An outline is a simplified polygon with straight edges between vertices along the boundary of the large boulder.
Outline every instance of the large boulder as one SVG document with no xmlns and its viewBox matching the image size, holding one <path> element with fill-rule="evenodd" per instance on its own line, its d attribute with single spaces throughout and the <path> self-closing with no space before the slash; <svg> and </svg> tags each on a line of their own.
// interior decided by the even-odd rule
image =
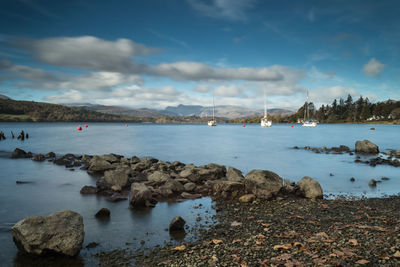
<svg viewBox="0 0 400 267">
<path fill-rule="evenodd" d="M 113 169 L 113 168 L 112 164 L 108 161 L 98 156 L 94 156 L 89 162 L 89 166 L 88 171 L 94 173 L 99 172 L 103 172 L 107 170 Z"/>
<path fill-rule="evenodd" d="M 368 140 L 365 140 L 361 141 L 356 141 L 355 146 L 355 152 L 359 153 L 370 154 L 375 154 L 379 153 L 379 147 L 375 144 L 371 142 Z"/>
<path fill-rule="evenodd" d="M 323 198 L 323 192 L 322 188 L 318 182 L 311 178 L 307 176 L 305 176 L 299 181 L 297 185 L 299 186 L 300 191 L 303 195 L 304 197 L 312 199 L 321 198 Z"/>
<path fill-rule="evenodd" d="M 117 186 L 121 188 L 125 187 L 127 184 L 129 179 L 129 175 L 130 170 L 126 168 L 118 168 L 115 170 L 109 170 L 104 173 L 104 178 L 107 183 L 112 185 L 113 186 Z"/>
<path fill-rule="evenodd" d="M 107 154 L 103 155 L 100 155 L 99 158 L 103 160 L 107 161 L 111 163 L 115 163 L 119 162 L 122 156 L 114 154 Z"/>
<path fill-rule="evenodd" d="M 157 202 L 152 196 L 152 192 L 149 187 L 148 187 L 143 183 L 132 183 L 131 188 L 129 200 L 130 206 L 135 208 L 138 207 L 154 207 Z"/>
<path fill-rule="evenodd" d="M 269 199 L 275 196 L 281 189 L 283 185 L 283 181 L 281 177 L 275 173 L 270 171 L 264 170 L 253 170 L 247 174 L 244 181 L 246 190 L 248 193 L 252 193 L 258 198 L 265 199 Z"/>
<path fill-rule="evenodd" d="M 16 246 L 22 251 L 32 254 L 41 255 L 50 252 L 72 256 L 78 254 L 82 246 L 84 238 L 84 228 L 82 215 L 69 210 L 64 210 L 51 214 L 48 216 L 34 216 L 26 218 L 18 222 L 12 227 L 11 232 Z"/>
<path fill-rule="evenodd" d="M 231 167 L 229 167 L 227 173 L 226 172 L 226 177 L 228 181 L 240 182 L 241 180 L 243 183 L 244 177 L 241 171 L 235 168 Z"/>
</svg>

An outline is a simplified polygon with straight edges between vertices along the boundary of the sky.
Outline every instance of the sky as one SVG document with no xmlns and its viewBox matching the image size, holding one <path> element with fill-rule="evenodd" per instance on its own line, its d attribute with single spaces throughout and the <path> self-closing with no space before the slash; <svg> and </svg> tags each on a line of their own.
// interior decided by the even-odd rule
<svg viewBox="0 0 400 267">
<path fill-rule="evenodd" d="M 308 90 L 311 99 L 317 106 L 330 103 L 336 98 L 346 98 L 349 93 L 355 99 L 360 96 L 367 97 L 373 102 L 400 98 L 400 1 L 376 0 L 277 1 L 257 0 L 135 0 L 104 1 L 74 0 L 64 1 L 42 0 L 0 0 L 0 93 L 15 99 L 65 104 L 72 103 L 85 103 L 159 109 L 180 104 L 210 106 L 214 95 L 216 105 L 236 105 L 253 109 L 263 109 L 265 94 L 269 108 L 283 108 L 295 110 L 303 104 Z"/>
</svg>

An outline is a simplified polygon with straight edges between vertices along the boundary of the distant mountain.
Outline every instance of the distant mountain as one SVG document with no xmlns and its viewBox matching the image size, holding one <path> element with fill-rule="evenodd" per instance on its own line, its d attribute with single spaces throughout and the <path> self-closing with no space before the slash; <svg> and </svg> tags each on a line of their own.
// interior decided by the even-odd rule
<svg viewBox="0 0 400 267">
<path fill-rule="evenodd" d="M 212 116 L 213 108 L 209 106 L 207 107 L 196 105 L 179 105 L 175 107 L 168 107 L 164 110 L 159 111 L 165 115 L 180 116 L 191 116 L 208 117 Z M 215 117 L 221 117 L 230 119 L 237 118 L 244 118 L 263 115 L 263 111 L 250 109 L 238 106 L 228 105 L 215 106 Z M 279 114 L 284 115 L 290 115 L 295 112 L 289 110 L 283 109 L 269 109 L 268 112 L 275 115 Z"/>
<path fill-rule="evenodd" d="M 6 100 L 10 100 L 12 99 L 4 95 L 0 94 L 0 99 Z"/>
<path fill-rule="evenodd" d="M 164 116 L 163 114 L 155 110 L 149 109 L 131 109 L 122 107 L 114 106 L 95 105 L 85 106 L 81 105 L 80 107 L 84 108 L 88 110 L 99 112 L 107 114 L 122 115 L 133 117 L 145 117 L 152 118 Z"/>
<path fill-rule="evenodd" d="M 164 110 L 144 109 L 131 109 L 122 107 L 114 106 L 93 105 L 75 104 L 73 106 L 78 106 L 89 110 L 108 114 L 132 116 L 135 117 L 144 117 L 153 118 L 166 116 L 177 117 L 195 116 L 200 117 L 208 117 L 212 116 L 213 108 L 209 106 L 191 105 L 168 106 Z M 264 115 L 262 110 L 254 110 L 238 106 L 228 105 L 215 106 L 215 116 L 228 119 L 245 118 Z M 284 109 L 271 109 L 267 112 L 272 115 L 292 115 L 294 112 Z"/>
</svg>

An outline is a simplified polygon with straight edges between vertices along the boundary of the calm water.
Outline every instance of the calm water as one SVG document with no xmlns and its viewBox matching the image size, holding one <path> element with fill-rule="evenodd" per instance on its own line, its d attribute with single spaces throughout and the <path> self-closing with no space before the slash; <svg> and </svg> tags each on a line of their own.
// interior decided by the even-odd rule
<svg viewBox="0 0 400 267">
<path fill-rule="evenodd" d="M 185 218 L 190 226 L 195 226 L 197 213 L 210 216 L 214 214 L 210 199 L 204 199 L 174 204 L 160 203 L 152 210 L 140 212 L 130 211 L 127 202 L 109 203 L 99 196 L 80 196 L 79 191 L 83 185 L 95 184 L 95 179 L 78 169 L 73 172 L 47 162 L 39 163 L 26 159 L 12 160 L 7 158 L 16 147 L 35 153 L 46 153 L 52 151 L 59 155 L 67 153 L 82 154 L 98 154 L 115 153 L 130 157 L 134 155 L 141 157 L 150 156 L 166 161 L 181 161 L 185 163 L 206 164 L 211 162 L 236 167 L 246 173 L 254 169 L 267 169 L 277 173 L 282 177 L 296 182 L 304 176 L 310 176 L 320 182 L 326 194 L 348 194 L 371 197 L 396 194 L 400 191 L 400 169 L 389 166 L 378 166 L 374 167 L 354 163 L 355 156 L 317 154 L 303 150 L 293 150 L 293 146 L 328 147 L 346 145 L 353 149 L 355 141 L 367 139 L 377 144 L 382 152 L 400 148 L 399 140 L 400 126 L 388 125 L 374 125 L 375 131 L 370 130 L 371 125 L 319 125 L 315 128 L 304 128 L 295 124 L 293 128 L 286 124 L 274 125 L 270 128 L 262 128 L 257 125 L 219 125 L 215 128 L 204 125 L 171 125 L 131 124 L 127 127 L 119 123 L 91 123 L 88 128 L 80 132 L 76 130 L 78 123 L 0 123 L 0 128 L 9 138 L 11 130 L 16 134 L 22 129 L 29 133 L 30 139 L 23 141 L 8 139 L 0 142 L 0 262 L 10 266 L 16 257 L 17 251 L 12 241 L 11 235 L 8 231 L 13 224 L 24 217 L 35 215 L 47 215 L 52 212 L 64 209 L 71 209 L 78 212 L 84 217 L 85 229 L 85 245 L 93 241 L 101 243 L 100 250 L 119 246 L 140 247 L 139 240 L 146 240 L 145 246 L 150 246 L 170 240 L 168 232 L 164 231 L 172 217 L 180 215 Z M 93 215 L 103 206 L 111 209 L 111 220 L 107 223 L 97 221 Z M 368 187 L 368 180 L 379 179 L 384 176 L 391 179 L 381 183 L 375 188 Z M 90 250 L 83 249 L 81 254 L 87 265 L 91 265 Z M 34 181 L 30 184 L 16 185 L 15 180 Z M 192 206 L 200 204 L 205 205 L 199 210 L 193 210 Z M 350 177 L 357 179 L 354 183 L 349 181 Z"/>
</svg>

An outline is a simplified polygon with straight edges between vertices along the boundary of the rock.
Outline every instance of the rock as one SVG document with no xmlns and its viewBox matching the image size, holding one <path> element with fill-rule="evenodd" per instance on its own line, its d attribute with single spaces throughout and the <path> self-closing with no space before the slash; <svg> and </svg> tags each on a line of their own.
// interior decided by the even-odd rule
<svg viewBox="0 0 400 267">
<path fill-rule="evenodd" d="M 350 179 L 351 182 L 354 182 L 355 180 L 354 176 L 353 178 L 352 176 Z"/>
<path fill-rule="evenodd" d="M 373 179 L 371 179 L 368 184 L 370 187 L 376 187 L 377 181 Z"/>
<path fill-rule="evenodd" d="M 244 184 L 245 182 L 245 188 L 248 193 L 252 193 L 258 198 L 265 199 L 269 199 L 274 196 L 279 192 L 282 187 L 282 183 L 283 181 L 281 177 L 275 173 L 270 171 L 264 170 L 253 170 L 245 176 Z"/>
<path fill-rule="evenodd" d="M 253 194 L 248 194 L 241 196 L 239 199 L 240 202 L 244 203 L 253 202 L 255 199 L 255 195 Z"/>
<path fill-rule="evenodd" d="M 294 183 L 291 183 L 289 180 L 285 179 L 284 182 L 283 186 L 281 190 L 282 191 L 287 194 L 293 194 L 298 190 L 298 186 Z"/>
<path fill-rule="evenodd" d="M 300 190 L 306 198 L 314 199 L 319 198 L 323 198 L 323 192 L 322 188 L 318 182 L 311 178 L 307 176 L 304 176 L 298 183 L 298 185 Z"/>
<path fill-rule="evenodd" d="M 91 242 L 85 247 L 88 249 L 94 248 L 98 246 L 100 244 L 96 242 Z"/>
<path fill-rule="evenodd" d="M 51 214 L 48 216 L 35 216 L 26 218 L 18 222 L 12 227 L 11 232 L 15 243 L 19 250 L 32 254 L 42 255 L 51 252 L 62 254 L 70 256 L 74 256 L 80 252 L 84 238 L 84 228 L 82 215 L 69 210 L 64 210 Z"/>
<path fill-rule="evenodd" d="M 106 208 L 101 208 L 95 215 L 96 218 L 101 219 L 109 219 L 110 217 L 110 210 Z"/>
<path fill-rule="evenodd" d="M 240 193 L 244 191 L 244 183 L 242 182 L 237 182 L 221 180 L 216 180 L 218 181 L 212 181 L 212 187 L 214 194 L 214 195 L 219 196 L 225 198 L 231 197 L 235 197 Z"/>
<path fill-rule="evenodd" d="M 365 140 L 361 141 L 356 141 L 355 146 L 355 152 L 360 153 L 371 154 L 375 154 L 379 153 L 379 149 L 377 145 L 373 143 L 368 140 Z"/>
<path fill-rule="evenodd" d="M 55 159 L 54 159 L 53 163 L 57 165 L 66 166 L 72 166 L 73 164 L 73 160 L 69 158 L 63 156 L 63 157 Z"/>
<path fill-rule="evenodd" d="M 185 191 L 185 187 L 179 182 L 175 180 L 171 179 L 167 181 L 162 187 L 166 188 L 174 192 L 175 193 L 180 193 L 184 191 Z"/>
<path fill-rule="evenodd" d="M 111 163 L 103 159 L 98 156 L 94 156 L 90 161 L 88 171 L 92 173 L 101 172 L 103 172 L 107 170 L 113 169 Z"/>
<path fill-rule="evenodd" d="M 45 158 L 55 158 L 56 156 L 57 155 L 53 152 L 48 152 L 50 153 L 45 154 Z"/>
<path fill-rule="evenodd" d="M 121 191 L 122 190 L 121 186 L 117 185 L 113 185 L 112 187 L 111 185 L 111 190 L 116 191 Z"/>
<path fill-rule="evenodd" d="M 157 201 L 153 199 L 151 190 L 143 183 L 133 183 L 131 186 L 130 197 L 129 202 L 131 207 L 154 207 L 157 202 Z"/>
<path fill-rule="evenodd" d="M 129 169 L 127 168 L 116 168 L 118 169 L 105 171 L 104 176 L 105 181 L 113 186 L 118 186 L 116 187 L 122 188 L 126 186 L 128 182 L 129 176 L 128 177 Z"/>
<path fill-rule="evenodd" d="M 242 182 L 244 181 L 244 177 L 241 171 L 235 168 L 231 167 L 229 167 L 227 172 L 226 175 L 227 180 L 230 181 L 238 182 L 242 181 Z"/>
<path fill-rule="evenodd" d="M 381 180 L 384 181 L 391 180 L 387 177 L 382 177 Z"/>
<path fill-rule="evenodd" d="M 184 226 L 186 222 L 185 221 L 182 217 L 178 216 L 176 217 L 174 217 L 170 223 L 169 227 L 169 231 L 177 231 L 184 230 Z"/>
<path fill-rule="evenodd" d="M 122 156 L 114 154 L 104 154 L 106 155 L 97 156 L 101 159 L 109 162 L 110 163 L 115 163 L 119 162 L 122 157 Z"/>
<path fill-rule="evenodd" d="M 84 186 L 80 191 L 81 194 L 96 194 L 98 190 L 96 187 L 92 186 Z"/>
<path fill-rule="evenodd" d="M 185 192 L 184 191 L 181 195 L 182 198 L 185 199 L 195 199 L 200 198 L 203 196 L 200 194 L 192 194 Z"/>
<path fill-rule="evenodd" d="M 196 184 L 191 182 L 184 184 L 184 190 L 189 192 L 194 190 L 196 188 Z"/>
<path fill-rule="evenodd" d="M 113 194 L 107 197 L 106 200 L 110 202 L 116 202 L 123 201 L 127 200 L 127 197 L 119 193 L 113 193 Z"/>
<path fill-rule="evenodd" d="M 375 128 L 373 127 L 371 127 L 370 130 L 375 130 Z"/>
<path fill-rule="evenodd" d="M 28 152 L 28 153 L 21 149 L 17 148 L 12 152 L 11 157 L 12 158 L 28 158 L 32 157 L 32 153 L 30 152 Z"/>
<path fill-rule="evenodd" d="M 38 155 L 34 155 L 32 158 L 33 161 L 44 161 L 45 160 L 45 156 L 42 154 L 36 154 Z"/>
<path fill-rule="evenodd" d="M 171 178 L 170 177 L 168 174 L 167 174 L 163 172 L 159 171 L 155 171 L 147 177 L 148 181 L 158 183 L 164 183 Z"/>
</svg>

